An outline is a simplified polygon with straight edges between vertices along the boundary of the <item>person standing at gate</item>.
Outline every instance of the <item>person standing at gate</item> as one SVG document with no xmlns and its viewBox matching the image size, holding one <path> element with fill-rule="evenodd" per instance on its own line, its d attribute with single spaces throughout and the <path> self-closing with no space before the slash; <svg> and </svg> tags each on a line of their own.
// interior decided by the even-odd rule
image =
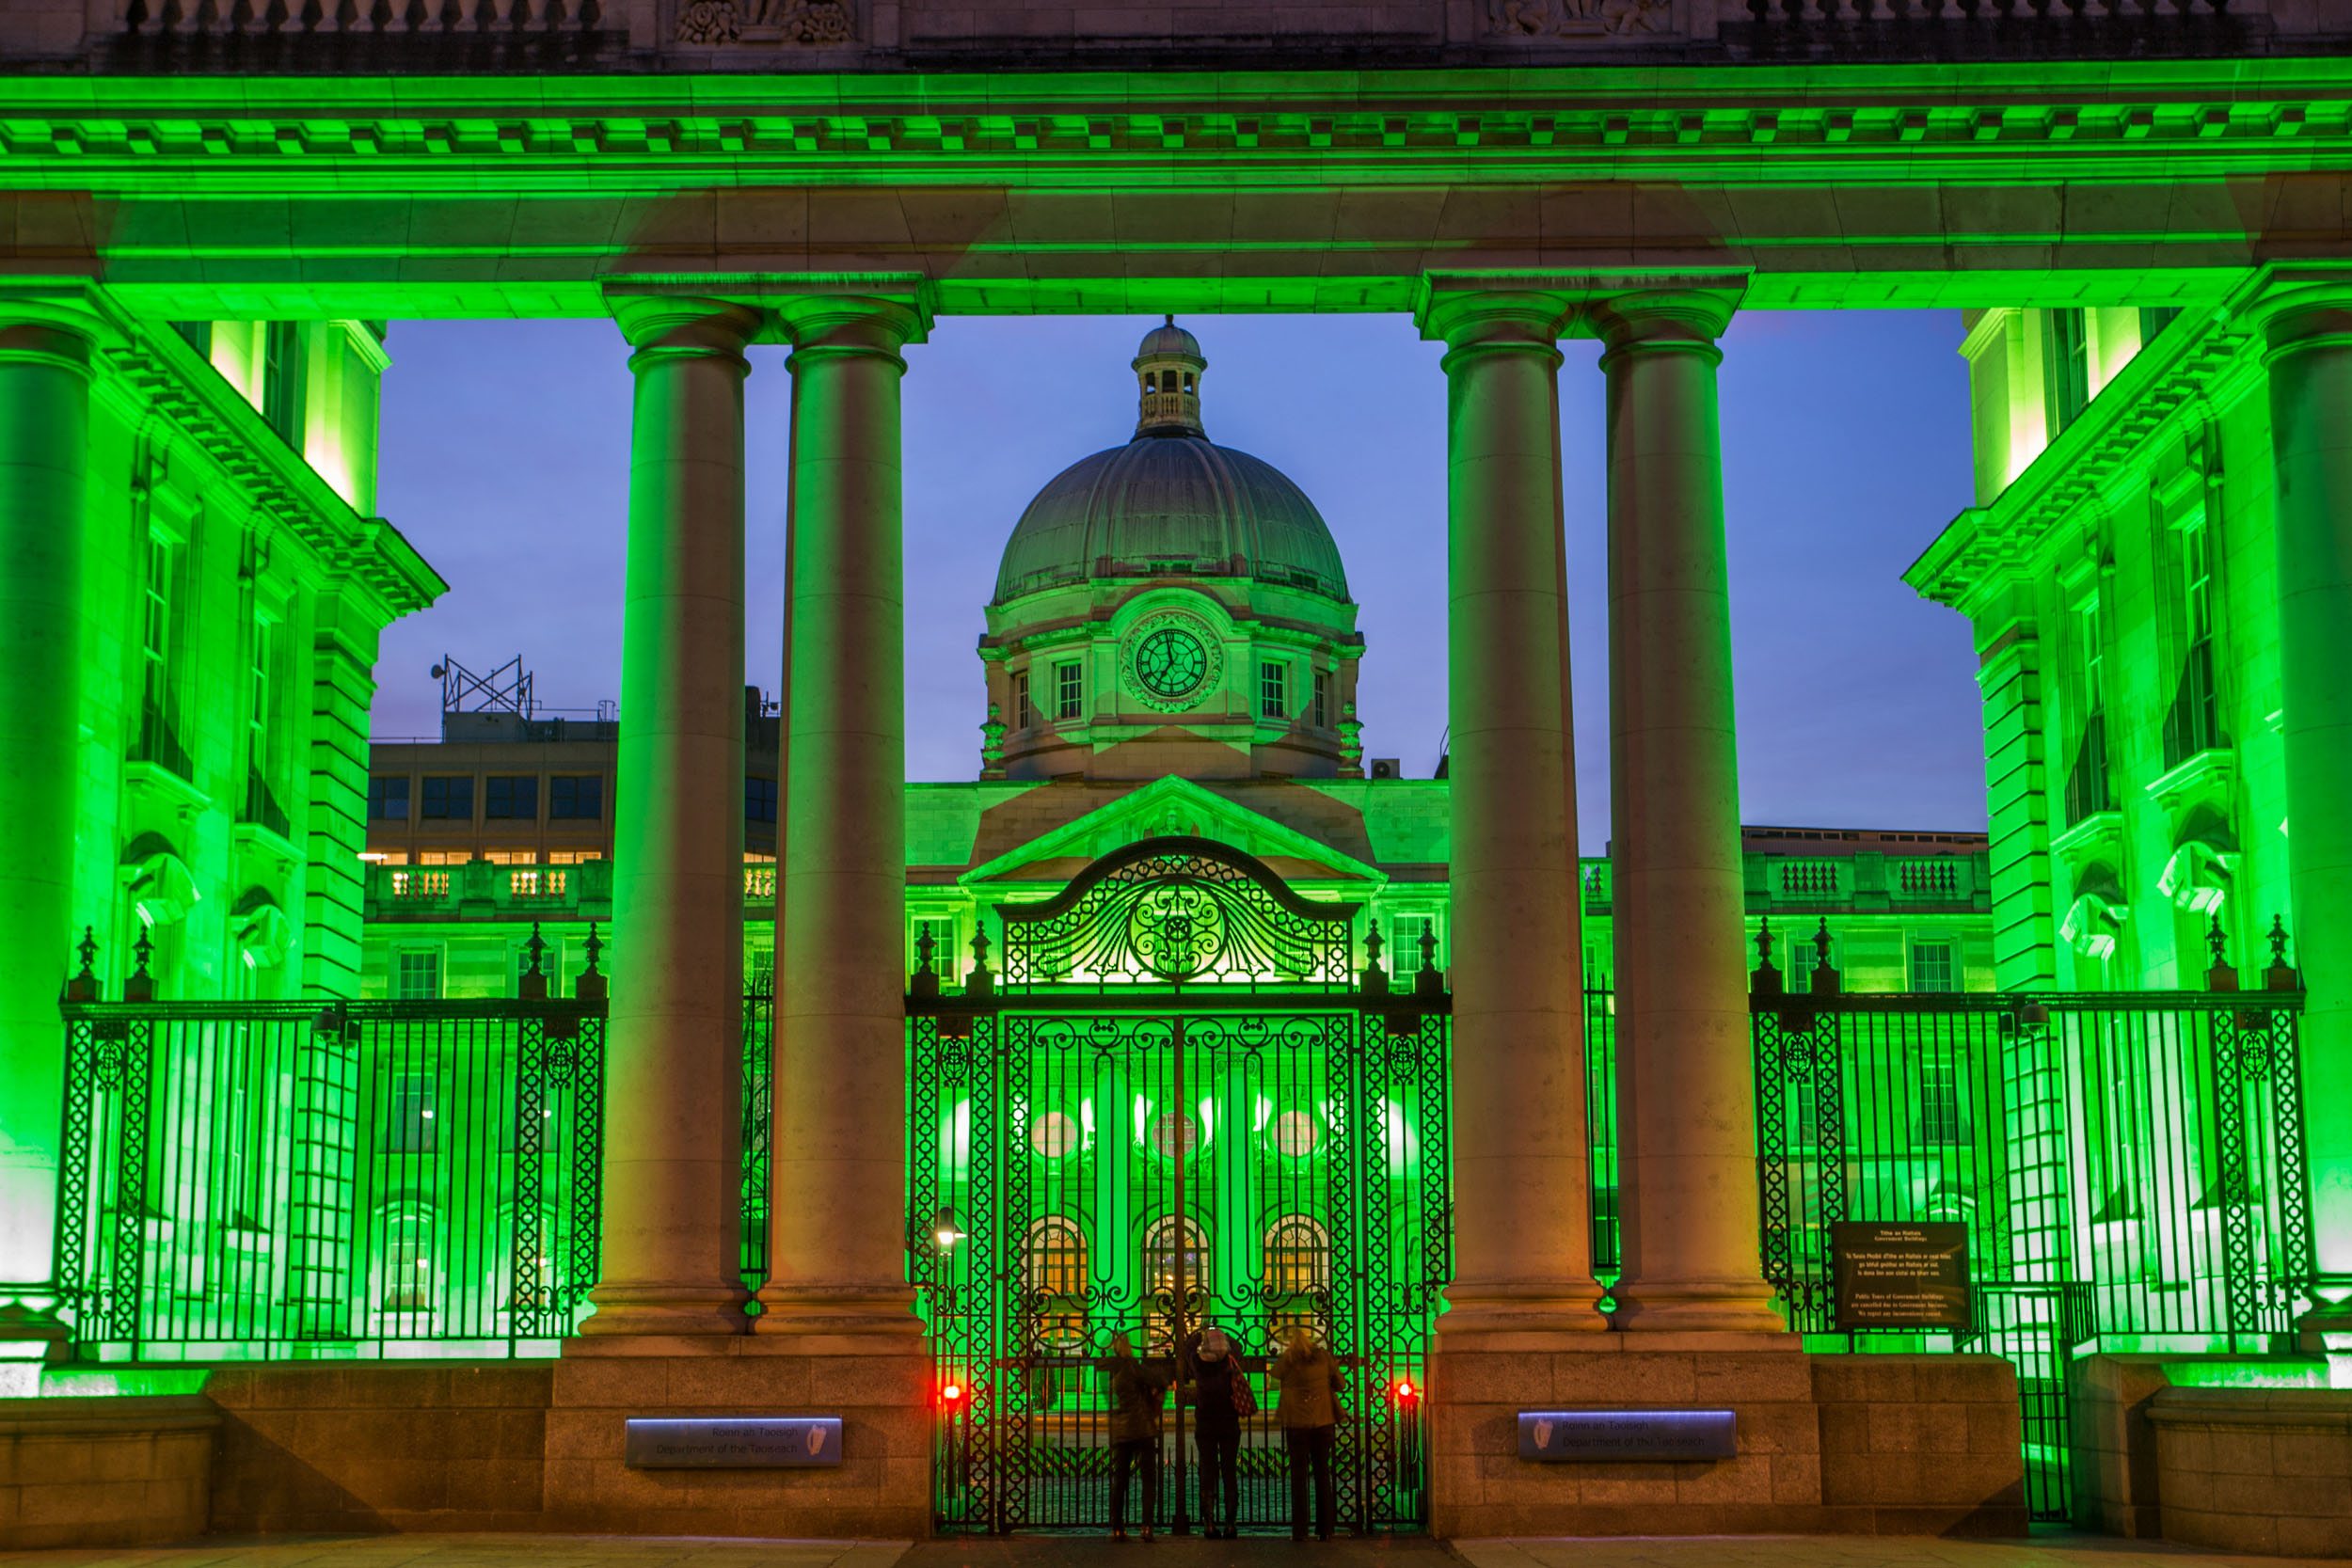
<svg viewBox="0 0 2352 1568">
<path fill-rule="evenodd" d="M 1279 1418 L 1288 1456 L 1293 1540 L 1307 1539 L 1309 1477 L 1313 1481 L 1316 1535 L 1327 1542 L 1332 1537 L 1336 1501 L 1332 1460 L 1343 1375 L 1336 1357 L 1316 1339 L 1311 1328 L 1294 1328 L 1284 1351 L 1270 1370 L 1279 1390 Z"/>
<path fill-rule="evenodd" d="M 1188 1399 L 1194 1409 L 1194 1436 L 1200 1462 L 1200 1514 L 1206 1539 L 1235 1538 L 1239 1506 L 1238 1453 L 1244 1401 L 1255 1405 L 1226 1334 L 1211 1326 L 1200 1333 L 1191 1360 L 1190 1377 L 1180 1398 Z M 1221 1490 L 1223 1501 L 1221 1528 L 1217 1497 Z"/>
<path fill-rule="evenodd" d="M 1168 1384 L 1159 1371 L 1137 1359 L 1128 1336 L 1121 1332 L 1112 1338 L 1109 1356 L 1102 1362 L 1110 1406 L 1109 1432 L 1113 1451 L 1113 1472 L 1110 1501 L 1112 1541 L 1126 1541 L 1125 1504 L 1133 1474 L 1139 1465 L 1144 1476 L 1139 1535 L 1146 1544 L 1152 1541 L 1157 1504 L 1157 1478 L 1162 1401 Z"/>
</svg>

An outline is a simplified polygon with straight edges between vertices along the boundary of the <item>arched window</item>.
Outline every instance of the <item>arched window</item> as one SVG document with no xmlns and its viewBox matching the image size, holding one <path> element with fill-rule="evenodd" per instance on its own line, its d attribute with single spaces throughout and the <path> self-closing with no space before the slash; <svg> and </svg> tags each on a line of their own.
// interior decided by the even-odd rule
<svg viewBox="0 0 2352 1568">
<path fill-rule="evenodd" d="M 1170 1215 L 1154 1222 L 1147 1234 L 1145 1248 L 1145 1270 L 1149 1291 L 1155 1296 L 1173 1292 L 1178 1262 L 1177 1220 Z M 1183 1269 L 1187 1295 L 1207 1290 L 1208 1262 L 1203 1234 L 1198 1223 L 1188 1218 L 1184 1223 L 1184 1244 Z"/>
<path fill-rule="evenodd" d="M 382 1232 L 383 1241 L 380 1304 L 385 1312 L 420 1313 L 432 1310 L 436 1286 L 432 1220 L 429 1212 L 412 1208 L 390 1214 Z"/>
<path fill-rule="evenodd" d="M 1278 1219 L 1267 1230 L 1263 1243 L 1263 1274 L 1267 1291 L 1274 1295 L 1295 1294 L 1327 1289 L 1331 1276 L 1330 1251 L 1327 1234 L 1318 1223 L 1303 1215 L 1290 1215 Z"/>
<path fill-rule="evenodd" d="M 1088 1248 L 1085 1235 L 1073 1219 L 1051 1214 L 1033 1222 L 1027 1232 L 1025 1259 L 1025 1279 L 1029 1290 L 1052 1296 L 1081 1296 L 1087 1291 Z"/>
</svg>

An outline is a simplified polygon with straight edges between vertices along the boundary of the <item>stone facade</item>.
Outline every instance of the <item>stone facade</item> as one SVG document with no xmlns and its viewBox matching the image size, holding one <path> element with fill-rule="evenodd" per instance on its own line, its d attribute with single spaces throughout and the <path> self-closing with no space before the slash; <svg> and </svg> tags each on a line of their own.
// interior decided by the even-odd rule
<svg viewBox="0 0 2352 1568">
<path fill-rule="evenodd" d="M 0 1401 L 0 1549 L 140 1545 L 186 1540 L 206 1530 L 208 1492 L 219 1411 L 201 1396 L 70 1397 Z"/>
</svg>

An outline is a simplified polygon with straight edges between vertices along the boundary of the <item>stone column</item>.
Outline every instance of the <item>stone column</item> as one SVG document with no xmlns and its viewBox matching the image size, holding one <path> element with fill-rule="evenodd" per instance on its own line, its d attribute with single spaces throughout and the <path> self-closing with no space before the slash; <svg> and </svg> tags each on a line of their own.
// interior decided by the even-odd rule
<svg viewBox="0 0 2352 1568">
<path fill-rule="evenodd" d="M 1613 1292 L 1616 1326 L 1628 1330 L 1781 1331 L 1760 1275 L 1754 1089 L 1746 970 L 1735 720 L 1716 382 L 1720 336 L 1737 293 L 1695 291 L 1613 296 L 1596 309 L 1607 381 L 1613 919 L 1624 1272 Z"/>
<path fill-rule="evenodd" d="M 1449 693 L 1453 824 L 1452 906 L 1455 1272 L 1438 1330 L 1441 1346 L 1475 1349 L 1490 1335 L 1547 1335 L 1604 1330 L 1591 1262 L 1591 1212 L 1556 372 L 1566 302 L 1553 294 L 1438 287 L 1422 313 L 1422 331 L 1447 343 L 1449 474 Z"/>
<path fill-rule="evenodd" d="M 40 1297 L 54 1282 L 55 1217 L 64 1053 L 58 999 L 72 958 L 74 846 L 79 784 L 84 551 L 91 358 L 98 320 L 72 300 L 0 295 L 0 1295 Z M 54 1327 L 11 1307 L 0 1316 L 0 1337 L 56 1338 Z"/>
<path fill-rule="evenodd" d="M 660 1336 L 740 1334 L 745 1326 L 739 1259 L 744 601 L 742 352 L 760 318 L 740 306 L 705 299 L 636 296 L 615 305 L 635 379 L 612 890 L 614 938 L 608 1056 L 602 1275 L 583 1334 Z"/>
<path fill-rule="evenodd" d="M 2265 334 L 2275 473 L 2274 496 L 2282 693 L 2281 727 L 2289 829 L 2287 843 L 2294 908 L 2288 921 L 2308 998 L 2302 1021 L 2303 1090 L 2323 1323 L 2337 1335 L 2352 1329 L 2352 1118 L 2340 1111 L 2352 1101 L 2352 689 L 2342 678 L 2352 644 L 2352 273 L 2280 278 L 2258 305 Z"/>
<path fill-rule="evenodd" d="M 920 338 L 928 322 L 916 301 L 873 296 L 803 296 L 782 307 L 794 373 L 784 711 L 786 787 L 778 909 L 771 1278 L 760 1293 L 760 1333 L 914 1336 L 919 1330 L 905 1275 L 904 789 L 900 348 Z"/>
</svg>

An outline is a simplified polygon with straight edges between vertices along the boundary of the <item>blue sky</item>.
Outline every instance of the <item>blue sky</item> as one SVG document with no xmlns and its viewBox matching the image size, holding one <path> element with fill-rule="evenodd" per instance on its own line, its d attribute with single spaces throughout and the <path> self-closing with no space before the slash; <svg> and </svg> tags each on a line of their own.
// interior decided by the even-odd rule
<svg viewBox="0 0 2352 1568">
<path fill-rule="evenodd" d="M 1898 575 L 1970 497 L 1969 420 L 1958 312 L 1743 315 L 1727 334 L 1721 384 L 1744 820 L 1788 825 L 1981 829 L 1985 815 L 1973 654 L 1963 619 L 1914 597 Z M 427 670 L 445 654 L 483 670 L 520 654 L 544 708 L 586 709 L 617 693 L 630 387 L 623 343 L 609 322 L 399 323 L 386 381 L 380 506 L 453 584 L 442 603 L 386 632 L 373 720 L 378 736 L 430 736 L 437 727 L 438 688 Z M 1411 777 L 1432 770 L 1444 729 L 1444 388 L 1436 353 L 1402 317 L 1191 317 L 1209 360 L 1202 404 L 1210 437 L 1276 463 L 1314 499 L 1342 547 L 1367 642 L 1359 689 L 1367 756 L 1398 756 Z M 905 388 L 908 771 L 918 780 L 975 777 L 984 698 L 976 645 L 1002 544 L 1030 496 L 1069 462 L 1128 438 L 1135 415 L 1128 362 L 1147 318 L 946 318 L 910 356 Z M 1608 834 L 1602 390 L 1595 344 L 1569 343 L 1561 383 L 1582 843 L 1597 854 Z M 748 680 L 772 692 L 778 682 L 789 397 L 782 348 L 756 348 L 747 388 Z"/>
</svg>

